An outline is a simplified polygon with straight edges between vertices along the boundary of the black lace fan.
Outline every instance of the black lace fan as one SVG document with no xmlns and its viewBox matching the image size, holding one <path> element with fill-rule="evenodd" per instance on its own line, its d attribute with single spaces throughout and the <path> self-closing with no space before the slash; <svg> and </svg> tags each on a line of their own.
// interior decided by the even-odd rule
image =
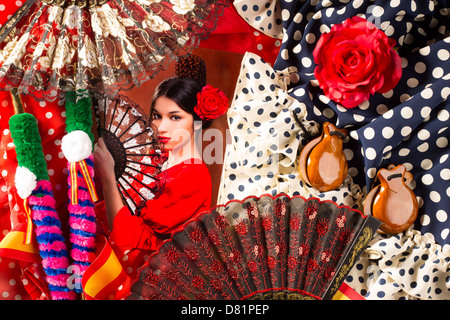
<svg viewBox="0 0 450 320">
<path fill-rule="evenodd" d="M 359 256 L 373 236 L 380 224 L 378 220 L 347 207 L 337 206 L 334 202 L 298 196 L 291 197 L 282 194 L 275 196 L 249 197 L 242 201 L 232 201 L 192 220 L 165 242 L 140 270 L 138 279 L 132 286 L 129 299 L 200 299 L 204 300 L 239 299 L 331 299 L 337 291 Z"/>
<path fill-rule="evenodd" d="M 115 160 L 114 168 L 118 186 L 127 205 L 132 213 L 138 214 L 140 209 L 144 206 L 146 201 L 158 197 L 164 188 L 164 178 L 161 172 L 161 167 L 167 158 L 165 154 L 161 149 L 154 130 L 151 126 L 148 117 L 140 107 L 126 96 L 120 95 L 113 99 L 103 96 L 97 96 L 93 98 L 96 115 L 99 137 L 102 137 L 105 143 Z"/>
</svg>

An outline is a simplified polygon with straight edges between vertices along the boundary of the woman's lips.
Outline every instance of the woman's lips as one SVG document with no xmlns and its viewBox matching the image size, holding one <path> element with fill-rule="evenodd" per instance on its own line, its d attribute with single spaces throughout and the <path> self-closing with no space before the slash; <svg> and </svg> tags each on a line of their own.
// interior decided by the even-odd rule
<svg viewBox="0 0 450 320">
<path fill-rule="evenodd" d="M 165 144 L 170 141 L 170 138 L 163 136 L 159 136 L 158 138 L 160 142 L 164 143 Z"/>
</svg>

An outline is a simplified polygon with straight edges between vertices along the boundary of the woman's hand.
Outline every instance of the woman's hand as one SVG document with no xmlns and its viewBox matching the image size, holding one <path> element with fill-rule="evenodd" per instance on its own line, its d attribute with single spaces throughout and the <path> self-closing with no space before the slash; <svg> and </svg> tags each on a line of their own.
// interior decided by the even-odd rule
<svg viewBox="0 0 450 320">
<path fill-rule="evenodd" d="M 114 168 L 115 161 L 102 139 L 100 137 L 94 149 L 94 162 L 95 170 L 99 177 L 102 185 L 107 218 L 111 229 L 112 228 L 114 219 L 120 209 L 124 206 L 121 195 L 117 186 Z"/>
<path fill-rule="evenodd" d="M 95 146 L 94 151 L 94 160 L 95 170 L 103 186 L 104 185 L 110 183 L 115 184 L 116 179 L 114 169 L 115 162 L 113 157 L 110 152 L 107 148 L 102 138 L 99 138 L 98 142 Z"/>
</svg>

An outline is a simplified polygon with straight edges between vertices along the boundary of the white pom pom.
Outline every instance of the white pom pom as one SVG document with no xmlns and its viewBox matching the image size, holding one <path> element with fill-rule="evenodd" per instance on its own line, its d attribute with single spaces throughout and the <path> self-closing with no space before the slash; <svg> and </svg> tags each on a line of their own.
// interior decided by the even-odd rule
<svg viewBox="0 0 450 320">
<path fill-rule="evenodd" d="M 18 166 L 16 170 L 15 177 L 15 184 L 17 191 L 18 195 L 23 199 L 25 199 L 30 196 L 32 191 L 36 188 L 37 184 L 37 179 L 34 173 L 29 170 L 28 168 L 24 167 Z"/>
<path fill-rule="evenodd" d="M 66 159 L 70 162 L 77 162 L 85 159 L 89 157 L 92 153 L 92 143 L 88 135 L 84 132 L 80 130 L 76 130 L 69 133 L 65 135 L 62 139 L 61 148 L 64 155 Z"/>
</svg>

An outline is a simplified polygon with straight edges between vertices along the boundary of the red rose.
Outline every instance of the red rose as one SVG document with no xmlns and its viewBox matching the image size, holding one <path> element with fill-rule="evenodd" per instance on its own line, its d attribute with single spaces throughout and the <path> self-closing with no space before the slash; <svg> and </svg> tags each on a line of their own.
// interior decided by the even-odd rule
<svg viewBox="0 0 450 320">
<path fill-rule="evenodd" d="M 319 66 L 315 67 L 315 76 L 326 96 L 348 108 L 352 108 L 369 99 L 370 95 L 376 92 L 385 93 L 396 86 L 402 75 L 401 60 L 394 48 L 395 40 L 388 38 L 384 32 L 377 29 L 375 25 L 360 17 L 354 17 L 348 19 L 341 24 L 334 25 L 328 33 L 324 33 L 319 40 L 313 53 L 315 63 Z"/>
<path fill-rule="evenodd" d="M 202 120 L 212 120 L 217 118 L 222 115 L 227 111 L 228 107 L 228 99 L 224 93 L 218 89 L 215 88 L 210 85 L 206 85 L 197 95 L 197 104 L 193 109 Z"/>
</svg>

